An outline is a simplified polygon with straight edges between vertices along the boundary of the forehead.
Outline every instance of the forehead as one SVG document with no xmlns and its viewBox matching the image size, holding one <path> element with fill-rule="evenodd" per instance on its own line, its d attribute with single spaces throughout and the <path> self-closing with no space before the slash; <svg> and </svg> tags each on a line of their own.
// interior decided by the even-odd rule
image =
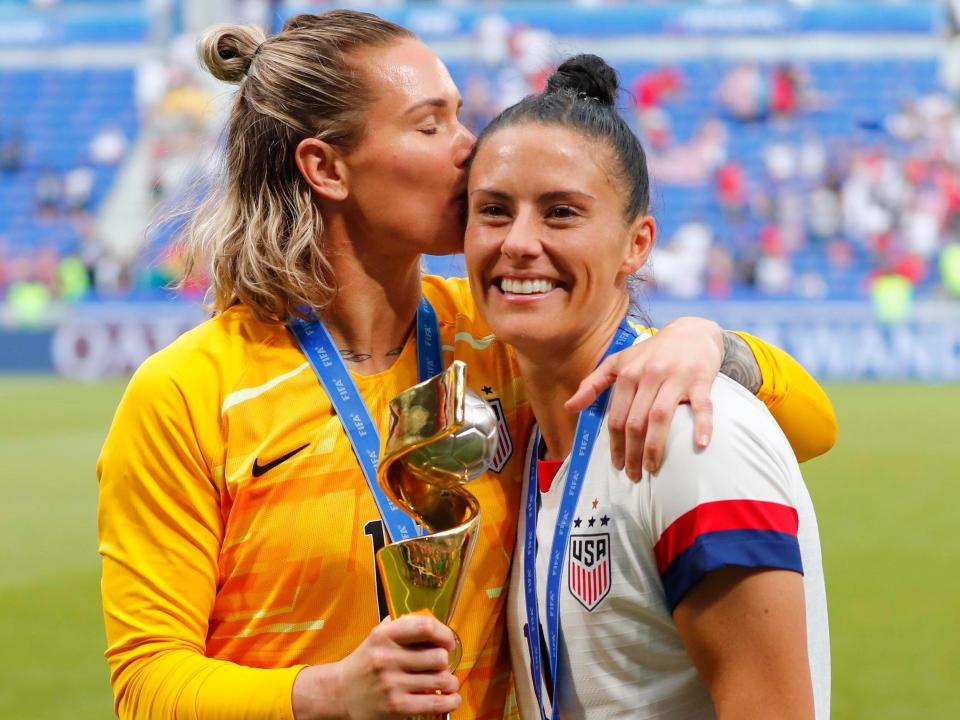
<svg viewBox="0 0 960 720">
<path fill-rule="evenodd" d="M 592 194 L 617 189 L 615 181 L 608 171 L 610 163 L 610 151 L 605 145 L 574 129 L 559 125 L 532 123 L 524 123 L 501 128 L 483 140 L 472 163 L 469 180 L 472 186 L 486 185 L 515 186 L 515 191 L 525 189 L 543 191 L 545 186 L 560 183 Z"/>
<path fill-rule="evenodd" d="M 375 99 L 374 106 L 389 106 L 394 109 L 400 109 L 421 99 L 436 97 L 456 101 L 459 97 L 458 91 L 446 67 L 437 55 L 419 40 L 409 38 L 392 43 L 384 47 L 365 51 L 358 55 L 359 65 L 365 72 Z"/>
</svg>

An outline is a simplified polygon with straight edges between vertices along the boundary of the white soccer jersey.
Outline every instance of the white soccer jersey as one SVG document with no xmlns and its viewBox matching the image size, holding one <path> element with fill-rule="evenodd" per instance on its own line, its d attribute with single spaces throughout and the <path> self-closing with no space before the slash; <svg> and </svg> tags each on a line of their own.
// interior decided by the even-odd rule
<svg viewBox="0 0 960 720">
<path fill-rule="evenodd" d="M 558 660 L 558 700 L 563 720 L 623 718 L 714 718 L 711 698 L 687 654 L 672 618 L 672 610 L 707 572 L 729 565 L 778 568 L 803 571 L 809 658 L 817 718 L 829 718 L 830 663 L 826 604 L 818 531 L 812 503 L 789 444 L 763 404 L 735 382 L 720 375 L 713 385 L 714 436 L 707 450 L 694 450 L 692 414 L 688 406 L 678 409 L 670 431 L 665 460 L 659 473 L 636 484 L 611 465 L 606 419 L 599 432 L 575 512 L 560 585 L 560 656 Z M 540 718 L 530 668 L 523 581 L 524 516 L 522 512 L 508 606 L 511 653 L 522 718 Z M 541 500 L 537 531 L 537 593 L 541 628 L 547 628 L 545 606 L 547 565 L 569 462 L 569 456 Z M 544 683 L 543 696 L 549 719 L 550 703 Z M 550 660 L 541 653 L 544 668 Z"/>
</svg>

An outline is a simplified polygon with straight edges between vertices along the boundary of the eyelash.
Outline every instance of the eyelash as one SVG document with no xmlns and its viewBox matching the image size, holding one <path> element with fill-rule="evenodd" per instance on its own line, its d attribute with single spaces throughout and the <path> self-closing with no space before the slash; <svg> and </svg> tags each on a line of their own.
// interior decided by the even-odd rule
<svg viewBox="0 0 960 720">
<path fill-rule="evenodd" d="M 433 127 L 429 128 L 423 128 L 418 131 L 426 135 L 435 135 L 438 131 L 438 127 Z"/>
<path fill-rule="evenodd" d="M 551 217 L 557 219 L 569 219 L 578 216 L 577 212 L 573 207 L 564 205 L 551 208 L 548 214 Z M 557 214 L 559 210 L 562 214 Z"/>
<path fill-rule="evenodd" d="M 572 206 L 557 206 L 548 211 L 547 216 L 549 219 L 560 220 L 568 220 L 579 216 L 579 214 Z M 478 208 L 478 214 L 491 217 L 503 217 L 506 213 L 503 207 L 498 205 L 483 205 Z"/>
</svg>

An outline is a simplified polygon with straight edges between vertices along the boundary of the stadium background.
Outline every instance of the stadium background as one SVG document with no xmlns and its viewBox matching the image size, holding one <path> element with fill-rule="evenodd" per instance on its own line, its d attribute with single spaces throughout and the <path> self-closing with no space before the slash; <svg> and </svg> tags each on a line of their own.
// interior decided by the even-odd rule
<svg viewBox="0 0 960 720">
<path fill-rule="evenodd" d="M 647 282 L 646 309 L 657 323 L 695 312 L 756 333 L 790 350 L 825 383 L 836 405 L 841 431 L 832 453 L 803 467 L 819 512 L 827 573 L 834 666 L 835 718 L 960 718 L 960 544 L 957 540 L 960 458 L 956 419 L 960 416 L 960 51 L 952 4 L 933 2 L 501 2 L 410 2 L 362 4 L 411 27 L 445 58 L 465 97 L 465 121 L 478 129 L 501 107 L 537 88 L 556 59 L 583 50 L 598 52 L 618 68 L 625 89 L 620 106 L 650 151 L 659 239 Z M 94 461 L 127 375 L 150 353 L 202 318 L 197 286 L 178 296 L 166 289 L 180 265 L 170 245 L 177 221 L 146 228 L 156 215 L 191 202 L 211 170 L 230 89 L 199 74 L 194 51 L 197 32 L 214 22 L 248 20 L 276 27 L 286 15 L 339 4 L 319 2 L 128 0 L 0 0 L 0 718 L 84 718 L 111 717 L 97 582 Z M 462 261 L 429 258 L 433 271 L 460 275 Z"/>
</svg>

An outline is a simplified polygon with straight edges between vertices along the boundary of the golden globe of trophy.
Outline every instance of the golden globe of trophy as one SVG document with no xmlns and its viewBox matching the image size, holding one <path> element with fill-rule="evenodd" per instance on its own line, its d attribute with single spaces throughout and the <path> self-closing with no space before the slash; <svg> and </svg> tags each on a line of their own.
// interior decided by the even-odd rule
<svg viewBox="0 0 960 720">
<path fill-rule="evenodd" d="M 462 486 L 483 473 L 491 462 L 497 446 L 497 418 L 487 403 L 466 387 L 466 364 L 456 360 L 446 371 L 400 393 L 389 404 L 389 426 L 378 470 L 378 481 L 392 502 L 411 516 L 428 534 L 397 541 L 378 550 L 376 561 L 382 579 L 390 616 L 396 618 L 404 614 L 427 611 L 449 626 L 475 545 L 480 519 L 478 500 Z M 450 658 L 450 670 L 455 670 L 463 654 L 459 636 Z M 437 717 L 417 715 L 417 720 Z"/>
</svg>

